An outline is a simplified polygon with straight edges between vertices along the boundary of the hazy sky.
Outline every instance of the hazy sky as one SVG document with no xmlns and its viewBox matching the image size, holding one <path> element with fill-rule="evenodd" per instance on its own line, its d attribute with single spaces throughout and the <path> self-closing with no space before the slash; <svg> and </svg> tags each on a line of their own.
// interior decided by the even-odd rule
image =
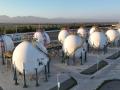
<svg viewBox="0 0 120 90">
<path fill-rule="evenodd" d="M 65 18 L 105 18 L 116 17 L 120 16 L 120 0 L 0 0 L 0 15 L 7 15 L 12 17 L 17 16 L 36 16 L 48 18 L 64 17 Z"/>
</svg>

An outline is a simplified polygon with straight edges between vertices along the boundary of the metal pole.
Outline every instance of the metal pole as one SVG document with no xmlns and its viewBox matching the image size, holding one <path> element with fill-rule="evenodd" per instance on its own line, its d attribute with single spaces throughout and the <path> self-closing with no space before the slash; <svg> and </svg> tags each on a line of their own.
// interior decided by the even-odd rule
<svg viewBox="0 0 120 90">
<path fill-rule="evenodd" d="M 108 47 L 107 49 L 108 44 L 106 47 L 106 54 L 108 51 Z"/>
<path fill-rule="evenodd" d="M 65 56 L 63 50 L 62 51 L 62 61 L 60 62 L 65 63 Z"/>
<path fill-rule="evenodd" d="M 81 65 L 83 65 L 82 61 L 83 57 L 82 56 L 82 51 L 81 54 Z"/>
<path fill-rule="evenodd" d="M 58 90 L 60 90 L 60 85 L 59 78 L 60 74 L 57 74 L 57 84 Z"/>
<path fill-rule="evenodd" d="M 25 69 L 23 69 L 24 80 L 24 84 L 23 88 L 27 88 L 28 87 L 26 83 L 26 78 L 25 73 Z"/>
<path fill-rule="evenodd" d="M 74 51 L 73 58 L 73 63 L 75 66 L 75 53 Z"/>
<path fill-rule="evenodd" d="M 65 57 L 67 65 L 69 65 L 70 61 L 70 59 L 68 55 L 66 53 Z"/>
<path fill-rule="evenodd" d="M 87 62 L 87 52 L 85 50 L 85 62 Z"/>
<path fill-rule="evenodd" d="M 88 41 L 87 39 L 87 45 L 88 53 L 90 48 Z"/>
<path fill-rule="evenodd" d="M 48 72 L 48 78 L 50 75 L 50 62 L 51 60 L 49 56 L 49 60 L 47 64 Z"/>
<path fill-rule="evenodd" d="M 17 76 L 16 67 L 14 67 L 14 75 L 15 85 L 19 85 L 19 83 L 17 81 Z"/>
<path fill-rule="evenodd" d="M 2 56 L 2 64 L 5 65 L 4 54 L 5 50 L 5 46 L 3 45 L 5 45 L 4 40 L 1 34 L 1 44 Z"/>
<path fill-rule="evenodd" d="M 99 68 L 99 60 L 98 62 L 99 58 L 99 53 L 97 56 L 98 60 L 97 61 L 97 72 Z"/>
<path fill-rule="evenodd" d="M 45 81 L 48 81 L 47 76 L 47 68 L 45 64 Z"/>
<path fill-rule="evenodd" d="M 38 80 L 38 75 L 37 68 L 35 68 L 36 74 L 36 87 L 40 86 L 39 85 Z"/>
<path fill-rule="evenodd" d="M 105 55 L 106 49 L 104 44 L 103 51 Z"/>
</svg>

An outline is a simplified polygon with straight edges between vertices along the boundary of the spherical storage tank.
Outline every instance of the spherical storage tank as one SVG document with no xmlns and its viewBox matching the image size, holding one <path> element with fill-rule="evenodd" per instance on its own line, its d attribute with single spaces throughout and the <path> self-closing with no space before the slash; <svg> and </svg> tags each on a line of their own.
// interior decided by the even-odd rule
<svg viewBox="0 0 120 90">
<path fill-rule="evenodd" d="M 23 73 L 23 69 L 25 69 L 26 74 L 34 74 L 35 72 L 35 68 L 39 69 L 38 70 L 39 73 L 47 63 L 49 59 L 48 58 L 43 52 L 45 52 L 46 54 L 47 51 L 45 47 L 41 44 L 39 44 L 39 48 L 43 51 L 38 50 L 35 46 L 33 46 L 31 42 L 25 41 L 21 43 L 15 48 L 15 49 L 13 53 L 12 60 L 13 65 L 14 65 L 19 72 Z"/>
<path fill-rule="evenodd" d="M 96 26 L 94 26 L 90 29 L 89 34 L 91 34 L 96 31 Z"/>
<path fill-rule="evenodd" d="M 48 44 L 50 43 L 50 39 L 49 35 L 45 32 L 35 32 L 33 36 L 33 38 L 34 38 L 38 39 L 36 41 L 43 44 L 43 45 Z"/>
<path fill-rule="evenodd" d="M 85 29 L 82 27 L 80 27 L 77 31 L 78 34 L 80 34 L 80 36 L 84 38 L 85 36 L 86 38 L 87 33 Z"/>
<path fill-rule="evenodd" d="M 119 35 L 118 36 L 119 41 L 120 39 L 120 27 L 117 31 Z"/>
<path fill-rule="evenodd" d="M 78 35 L 70 35 L 66 37 L 63 44 L 63 48 L 64 54 L 65 52 L 68 56 L 72 56 L 76 50 L 78 48 L 82 47 L 83 42 L 82 38 Z"/>
<path fill-rule="evenodd" d="M 120 27 L 117 31 L 119 32 L 120 35 Z"/>
<path fill-rule="evenodd" d="M 33 38 L 34 38 L 38 39 L 35 41 L 37 41 L 44 44 L 44 40 L 41 32 L 35 32 L 33 36 Z"/>
<path fill-rule="evenodd" d="M 106 33 L 107 37 L 109 42 L 112 42 L 119 38 L 119 33 L 115 30 L 108 30 Z"/>
<path fill-rule="evenodd" d="M 63 45 L 64 40 L 69 34 L 70 33 L 66 30 L 61 30 L 58 35 L 58 39 Z"/>
<path fill-rule="evenodd" d="M 107 43 L 107 40 L 108 42 L 107 37 L 103 32 L 95 32 L 93 33 L 89 36 L 89 40 L 88 41 L 91 47 L 96 48 L 98 48 L 103 49 L 105 45 L 106 47 Z"/>
<path fill-rule="evenodd" d="M 14 48 L 14 44 L 11 38 L 12 37 L 10 37 L 6 35 L 1 35 L 0 40 L 0 51 L 1 53 L 4 47 L 5 52 L 8 51 L 13 51 Z"/>
<path fill-rule="evenodd" d="M 117 31 L 119 34 L 119 40 L 120 38 L 120 27 Z"/>
</svg>

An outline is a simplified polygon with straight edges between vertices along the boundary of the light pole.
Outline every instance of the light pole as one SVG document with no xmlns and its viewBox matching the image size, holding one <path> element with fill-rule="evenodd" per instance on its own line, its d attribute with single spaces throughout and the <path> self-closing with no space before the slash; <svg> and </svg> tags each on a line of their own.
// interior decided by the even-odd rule
<svg viewBox="0 0 120 90">
<path fill-rule="evenodd" d="M 60 90 L 60 83 L 59 79 L 60 73 L 58 73 L 57 76 L 57 84 L 58 90 Z"/>
</svg>

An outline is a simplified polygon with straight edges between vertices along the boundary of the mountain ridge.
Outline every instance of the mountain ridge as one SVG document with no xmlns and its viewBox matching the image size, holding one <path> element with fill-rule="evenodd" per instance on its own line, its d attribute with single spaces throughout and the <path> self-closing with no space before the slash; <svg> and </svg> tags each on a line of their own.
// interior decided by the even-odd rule
<svg viewBox="0 0 120 90">
<path fill-rule="evenodd" d="M 57 18 L 53 18 L 49 19 L 51 18 L 46 18 L 34 16 L 22 16 L 10 17 L 6 15 L 0 15 L 0 23 L 77 23 L 92 22 L 119 22 L 120 20 L 119 16 L 118 18 L 111 19 L 111 17 L 107 17 L 109 18 L 105 17 L 107 18 L 63 18 L 61 17 Z"/>
</svg>

